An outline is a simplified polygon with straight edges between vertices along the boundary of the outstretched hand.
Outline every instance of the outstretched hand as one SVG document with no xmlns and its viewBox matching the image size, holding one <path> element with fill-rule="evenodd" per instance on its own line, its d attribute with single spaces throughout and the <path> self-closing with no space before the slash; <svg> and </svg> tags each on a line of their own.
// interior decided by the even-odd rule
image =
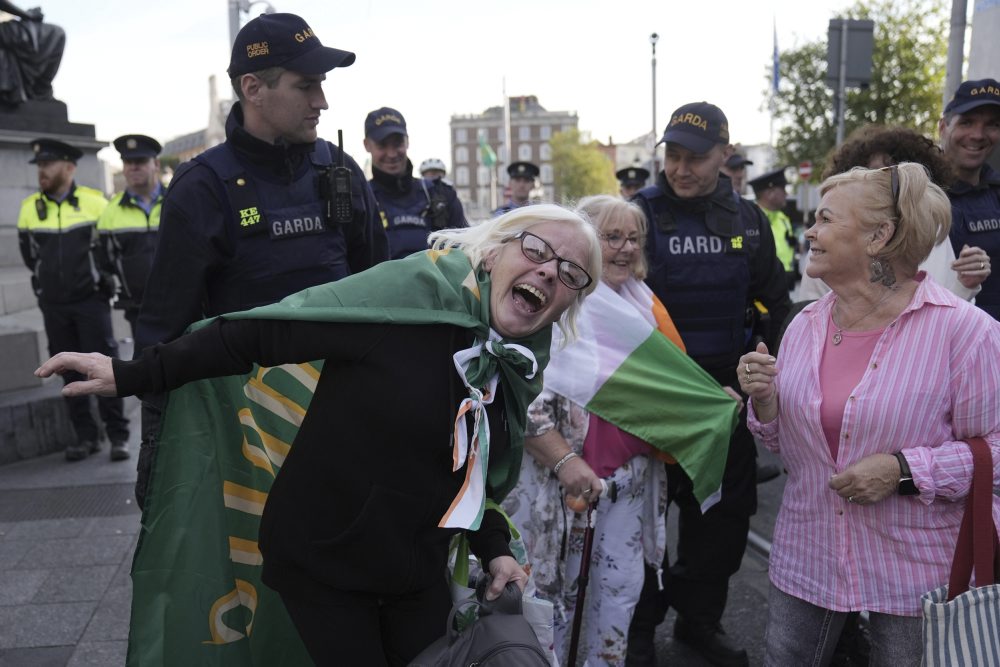
<svg viewBox="0 0 1000 667">
<path fill-rule="evenodd" d="M 114 376 L 111 357 L 97 353 L 61 352 L 42 364 L 34 373 L 37 377 L 46 378 L 56 374 L 64 374 L 68 372 L 78 372 L 86 379 L 70 383 L 63 387 L 61 394 L 67 397 L 81 396 L 94 394 L 101 396 L 117 396 L 117 388 Z"/>
</svg>

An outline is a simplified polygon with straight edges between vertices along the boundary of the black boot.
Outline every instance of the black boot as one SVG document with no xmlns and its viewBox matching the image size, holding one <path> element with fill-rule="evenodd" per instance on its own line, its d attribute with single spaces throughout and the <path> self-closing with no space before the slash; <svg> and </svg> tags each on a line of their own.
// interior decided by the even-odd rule
<svg viewBox="0 0 1000 667">
<path fill-rule="evenodd" d="M 654 640 L 654 629 L 636 628 L 633 624 L 628 633 L 627 651 L 625 667 L 656 667 Z"/>
</svg>

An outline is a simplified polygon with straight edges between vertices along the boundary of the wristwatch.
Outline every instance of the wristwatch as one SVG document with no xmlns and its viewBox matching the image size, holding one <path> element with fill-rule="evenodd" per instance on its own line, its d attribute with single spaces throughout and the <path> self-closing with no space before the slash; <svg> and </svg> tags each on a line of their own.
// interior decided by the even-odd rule
<svg viewBox="0 0 1000 667">
<path fill-rule="evenodd" d="M 915 485 L 913 480 L 911 471 L 905 457 L 902 452 L 896 452 L 894 455 L 898 462 L 900 467 L 900 478 L 898 484 L 897 493 L 904 496 L 913 495 L 919 495 L 919 491 Z"/>
</svg>

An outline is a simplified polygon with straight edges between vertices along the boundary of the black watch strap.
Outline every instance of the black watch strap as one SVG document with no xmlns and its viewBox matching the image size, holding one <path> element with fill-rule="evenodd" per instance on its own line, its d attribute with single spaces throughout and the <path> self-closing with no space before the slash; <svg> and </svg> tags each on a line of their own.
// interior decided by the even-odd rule
<svg viewBox="0 0 1000 667">
<path fill-rule="evenodd" d="M 907 461 L 902 452 L 896 452 L 894 455 L 898 462 L 900 467 L 900 477 L 897 490 L 898 495 L 919 495 L 919 491 L 915 485 L 913 480 L 911 471 Z"/>
</svg>

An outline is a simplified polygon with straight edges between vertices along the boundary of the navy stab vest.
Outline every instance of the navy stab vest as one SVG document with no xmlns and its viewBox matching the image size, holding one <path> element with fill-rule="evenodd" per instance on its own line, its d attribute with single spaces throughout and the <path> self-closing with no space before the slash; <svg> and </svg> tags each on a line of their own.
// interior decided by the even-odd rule
<svg viewBox="0 0 1000 667">
<path fill-rule="evenodd" d="M 220 144 L 195 157 L 196 161 L 209 167 L 222 182 L 230 207 L 231 232 L 237 240 L 235 256 L 230 259 L 226 270 L 218 274 L 208 285 L 211 310 L 218 313 L 237 311 L 275 302 L 288 295 L 312 286 L 340 279 L 350 274 L 343 231 L 325 220 L 325 202 L 320 196 L 317 169 L 331 166 L 332 160 L 329 143 L 320 139 L 309 159 L 314 166 L 290 184 L 278 184 L 250 176 L 227 143 Z M 355 210 L 364 210 L 364 203 L 352 187 L 352 202 Z"/>
<path fill-rule="evenodd" d="M 752 219 L 753 207 L 742 202 L 730 189 L 698 204 L 682 205 L 671 201 L 659 186 L 649 186 L 638 193 L 652 213 L 647 243 L 648 275 L 646 282 L 665 305 L 679 332 L 691 357 L 707 370 L 723 369 L 733 366 L 744 351 L 746 338 L 746 316 L 751 278 L 750 263 L 760 244 L 760 221 Z"/>
<path fill-rule="evenodd" d="M 979 187 L 973 187 L 960 183 L 953 187 L 949 195 L 952 207 L 952 225 L 950 233 L 951 240 L 956 256 L 960 253 L 964 244 L 982 248 L 995 262 L 1000 255 L 1000 174 L 985 165 L 981 172 Z M 989 313 L 995 319 L 1000 320 L 1000 275 L 993 273 L 982 284 L 982 289 L 975 299 L 975 305 Z"/>
<path fill-rule="evenodd" d="M 389 243 L 390 259 L 397 259 L 428 249 L 427 238 L 430 233 L 454 223 L 447 220 L 447 208 L 448 202 L 443 191 L 444 186 L 422 178 L 413 178 L 409 191 L 404 193 L 392 193 L 375 180 L 369 181 L 378 205 Z M 432 212 L 432 204 L 445 207 L 443 224 L 436 224 Z"/>
</svg>

